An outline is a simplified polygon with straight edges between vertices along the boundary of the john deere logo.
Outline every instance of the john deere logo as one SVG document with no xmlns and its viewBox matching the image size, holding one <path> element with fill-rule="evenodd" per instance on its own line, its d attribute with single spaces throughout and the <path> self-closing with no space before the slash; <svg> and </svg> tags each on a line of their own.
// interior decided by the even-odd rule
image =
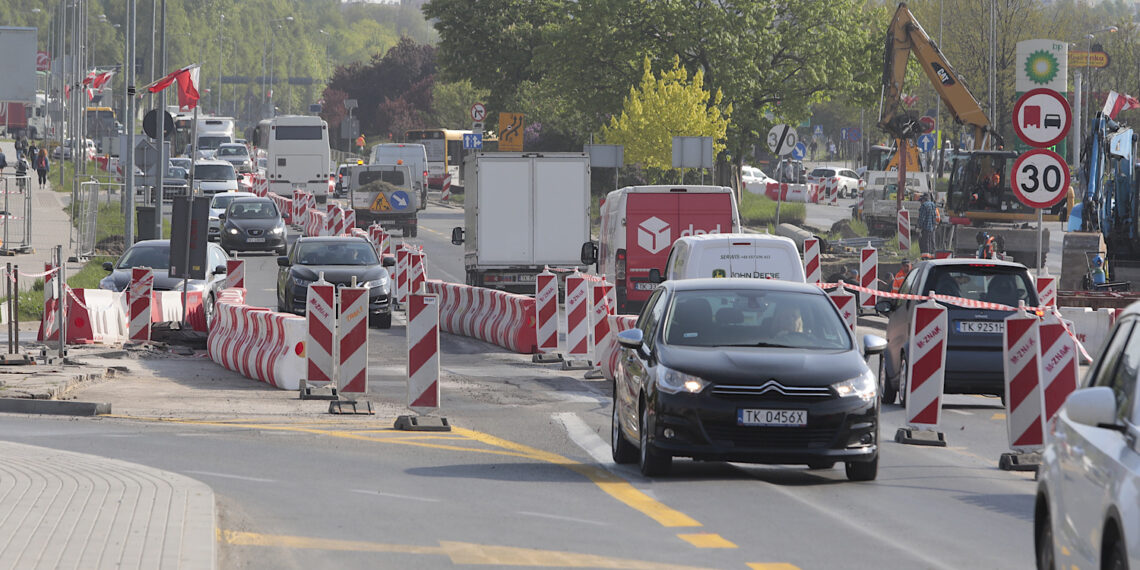
<svg viewBox="0 0 1140 570">
<path fill-rule="evenodd" d="M 726 278 L 728 273 L 723 269 L 714 269 L 712 273 L 712 278 Z"/>
<path fill-rule="evenodd" d="M 1059 68 L 1058 60 L 1049 51 L 1039 50 L 1030 54 L 1027 58 L 1025 64 L 1025 68 L 1026 76 L 1033 82 L 1040 85 L 1045 85 L 1052 81 L 1057 75 Z"/>
</svg>

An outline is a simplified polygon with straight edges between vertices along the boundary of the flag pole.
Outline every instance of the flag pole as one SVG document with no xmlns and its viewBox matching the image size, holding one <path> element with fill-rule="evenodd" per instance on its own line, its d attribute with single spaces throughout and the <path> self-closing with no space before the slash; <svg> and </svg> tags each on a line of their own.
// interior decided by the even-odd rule
<svg viewBox="0 0 1140 570">
<path fill-rule="evenodd" d="M 190 244 L 193 210 L 192 205 L 195 198 L 194 194 L 195 168 L 198 146 L 198 142 L 196 134 L 199 114 L 199 106 L 195 103 L 192 127 L 192 146 L 190 178 L 190 195 L 188 199 L 186 211 L 190 218 L 185 225 L 186 234 L 185 243 Z M 182 316 L 181 321 L 183 330 L 187 327 L 187 306 L 189 271 L 189 259 L 187 259 L 183 265 L 182 308 Z M 206 299 L 202 298 L 204 310 Z M 189 258 L 189 246 L 187 252 L 187 258 Z"/>
</svg>

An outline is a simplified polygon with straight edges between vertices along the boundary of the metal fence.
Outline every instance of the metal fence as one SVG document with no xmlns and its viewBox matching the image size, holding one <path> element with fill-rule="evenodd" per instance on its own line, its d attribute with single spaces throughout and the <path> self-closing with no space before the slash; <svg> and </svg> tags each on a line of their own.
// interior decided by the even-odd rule
<svg viewBox="0 0 1140 570">
<path fill-rule="evenodd" d="M 79 189 L 73 196 L 71 207 L 72 226 L 71 235 L 71 245 L 79 262 L 86 261 L 95 255 L 96 237 L 98 222 L 99 196 L 101 186 L 113 186 L 95 181 L 88 181 L 79 183 Z"/>
<path fill-rule="evenodd" d="M 2 225 L 2 243 L 0 243 L 0 254 L 11 255 L 22 253 L 27 253 L 31 252 L 30 235 L 32 216 L 32 191 L 31 176 L 26 173 L 21 177 L 14 174 L 6 174 L 0 177 L 0 192 L 3 192 L 2 211 L 0 213 Z"/>
</svg>

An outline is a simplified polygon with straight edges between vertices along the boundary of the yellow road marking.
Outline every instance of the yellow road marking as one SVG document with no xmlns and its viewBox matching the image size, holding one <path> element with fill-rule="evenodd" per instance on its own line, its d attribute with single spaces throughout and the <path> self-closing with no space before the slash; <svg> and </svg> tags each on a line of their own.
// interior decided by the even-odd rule
<svg viewBox="0 0 1140 570">
<path fill-rule="evenodd" d="M 244 546 L 277 547 L 299 549 L 446 556 L 453 564 L 473 565 L 599 568 L 626 570 L 705 570 L 701 567 L 687 566 L 559 551 L 521 548 L 447 541 L 441 541 L 438 546 L 425 546 L 390 544 L 356 541 L 217 530 L 218 540 L 231 545 Z"/>
<path fill-rule="evenodd" d="M 993 414 L 990 419 L 993 420 L 1005 420 L 1006 418 L 1006 414 L 1004 413 L 999 412 Z"/>
<path fill-rule="evenodd" d="M 748 563 L 748 567 L 752 570 L 800 570 L 799 567 L 788 563 Z"/>
<path fill-rule="evenodd" d="M 713 533 L 693 533 L 691 534 L 678 534 L 677 536 L 683 540 L 699 548 L 738 548 L 737 545 L 717 534 Z"/>
</svg>

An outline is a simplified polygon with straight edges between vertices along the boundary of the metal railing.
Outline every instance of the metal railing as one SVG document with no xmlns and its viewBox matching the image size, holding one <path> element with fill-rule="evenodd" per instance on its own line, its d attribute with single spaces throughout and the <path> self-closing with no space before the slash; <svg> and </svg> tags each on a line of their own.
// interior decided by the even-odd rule
<svg viewBox="0 0 1140 570">
<path fill-rule="evenodd" d="M 0 177 L 0 190 L 3 194 L 2 231 L 2 243 L 0 243 L 0 255 L 13 255 L 21 253 L 27 253 L 31 252 L 30 234 L 32 215 L 32 198 L 29 181 L 30 175 L 17 176 L 10 174 Z"/>
</svg>

